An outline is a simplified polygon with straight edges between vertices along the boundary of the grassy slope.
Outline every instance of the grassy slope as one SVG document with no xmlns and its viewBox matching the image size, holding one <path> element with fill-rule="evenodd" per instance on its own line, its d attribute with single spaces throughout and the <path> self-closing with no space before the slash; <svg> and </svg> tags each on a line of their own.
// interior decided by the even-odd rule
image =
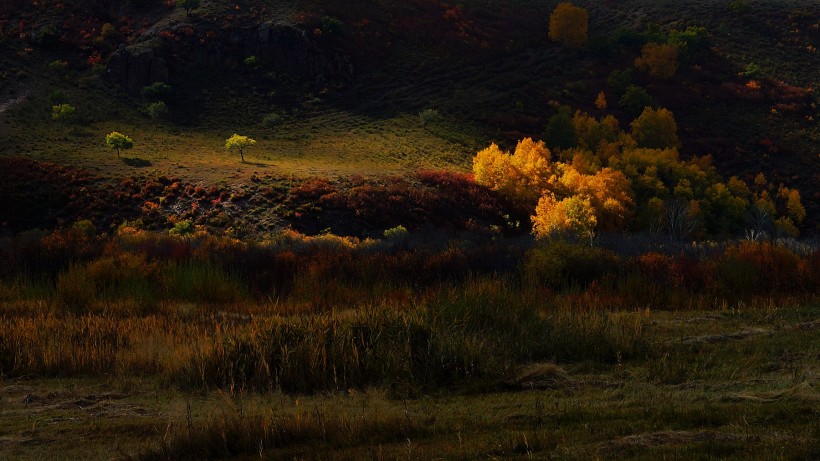
<svg viewBox="0 0 820 461">
<path fill-rule="evenodd" d="M 650 338 L 660 357 L 652 360 L 635 359 L 609 365 L 582 363 L 564 366 L 540 365 L 524 370 L 509 390 L 484 393 L 443 393 L 405 401 L 377 389 L 332 395 L 288 396 L 279 393 L 229 396 L 221 393 L 191 393 L 169 390 L 157 382 L 140 378 L 11 380 L 0 383 L 4 403 L 0 415 L 0 456 L 18 459 L 104 459 L 142 452 L 142 459 L 155 459 L 161 441 L 170 445 L 170 458 L 204 453 L 223 460 L 224 434 L 240 428 L 251 437 L 265 437 L 260 428 L 279 427 L 283 438 L 278 448 L 262 447 L 262 456 L 268 459 L 378 459 L 387 458 L 430 459 L 441 455 L 451 459 L 499 458 L 620 459 L 810 459 L 816 457 L 819 440 L 818 411 L 818 305 L 800 308 L 651 314 Z M 261 456 L 253 441 L 237 460 Z"/>
</svg>

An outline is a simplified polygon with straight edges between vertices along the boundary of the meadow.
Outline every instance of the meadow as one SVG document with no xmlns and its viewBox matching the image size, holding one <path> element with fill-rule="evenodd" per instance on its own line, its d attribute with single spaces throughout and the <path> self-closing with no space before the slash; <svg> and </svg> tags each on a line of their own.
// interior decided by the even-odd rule
<svg viewBox="0 0 820 461">
<path fill-rule="evenodd" d="M 632 255 L 561 241 L 533 246 L 525 241 L 437 242 L 397 233 L 379 240 L 288 234 L 253 244 L 207 234 L 172 236 L 130 229 L 108 237 L 79 226 L 67 230 L 3 240 L 2 251 L 7 262 L 0 289 L 4 454 L 15 459 L 221 459 L 225 458 L 446 459 L 554 457 L 563 458 L 668 458 L 803 459 L 817 456 L 818 286 L 820 254 L 813 246 L 751 242 L 697 247 L 660 244 Z"/>
</svg>

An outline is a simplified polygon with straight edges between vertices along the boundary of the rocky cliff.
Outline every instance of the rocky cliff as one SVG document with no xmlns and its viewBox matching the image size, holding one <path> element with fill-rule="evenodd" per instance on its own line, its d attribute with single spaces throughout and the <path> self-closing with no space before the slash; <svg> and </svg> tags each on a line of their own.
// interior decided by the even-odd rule
<svg viewBox="0 0 820 461">
<path fill-rule="evenodd" d="M 350 57 L 334 49 L 293 24 L 267 22 L 228 27 L 205 21 L 198 23 L 180 22 L 150 29 L 129 46 L 122 46 L 111 55 L 108 65 L 108 76 L 133 94 L 139 93 L 140 89 L 154 82 L 167 81 L 177 75 L 185 74 L 197 69 L 231 68 L 248 56 L 255 56 L 268 67 L 294 75 L 319 87 L 329 84 L 342 84 L 351 81 L 354 76 L 354 66 Z"/>
</svg>

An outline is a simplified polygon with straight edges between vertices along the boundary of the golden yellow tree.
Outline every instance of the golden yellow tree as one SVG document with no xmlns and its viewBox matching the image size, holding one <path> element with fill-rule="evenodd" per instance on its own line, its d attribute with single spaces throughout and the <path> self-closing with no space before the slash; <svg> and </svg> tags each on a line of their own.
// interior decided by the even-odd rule
<svg viewBox="0 0 820 461">
<path fill-rule="evenodd" d="M 591 208 L 596 218 L 596 223 L 599 228 L 605 230 L 612 230 L 621 228 L 634 209 L 634 203 L 632 199 L 629 181 L 623 173 L 609 168 L 604 168 L 593 175 L 580 174 L 574 167 L 565 167 L 558 181 L 561 186 L 561 191 L 568 196 L 583 196 L 589 199 Z"/>
<path fill-rule="evenodd" d="M 473 171 L 476 182 L 484 185 L 494 190 L 500 190 L 504 188 L 504 184 L 510 180 L 509 176 L 513 173 L 510 155 L 499 148 L 497 144 L 493 143 L 488 147 L 478 152 L 473 160 Z"/>
<path fill-rule="evenodd" d="M 503 151 L 495 144 L 479 152 L 473 160 L 473 171 L 477 182 L 499 191 L 524 203 L 534 204 L 547 188 L 553 175 L 552 171 L 551 154 L 549 150 L 542 141 L 535 142 L 530 138 L 526 138 L 519 142 L 513 154 Z"/>
<path fill-rule="evenodd" d="M 653 43 L 649 43 L 643 46 L 641 56 L 635 59 L 635 66 L 640 70 L 648 73 L 653 77 L 664 79 L 668 79 L 675 75 L 678 69 L 679 46 L 675 45 Z"/>
<path fill-rule="evenodd" d="M 574 49 L 579 48 L 587 42 L 588 32 L 588 12 L 583 8 L 574 6 L 571 2 L 561 2 L 553 11 L 550 17 L 550 23 L 549 36 L 551 40 L 561 42 L 564 47 Z"/>
<path fill-rule="evenodd" d="M 591 203 L 591 198 L 587 196 L 577 195 L 558 200 L 551 194 L 547 194 L 540 199 L 536 208 L 536 214 L 531 217 L 533 224 L 533 231 L 537 237 L 541 238 L 568 233 L 587 238 L 592 238 L 597 224 L 597 219 Z"/>
</svg>

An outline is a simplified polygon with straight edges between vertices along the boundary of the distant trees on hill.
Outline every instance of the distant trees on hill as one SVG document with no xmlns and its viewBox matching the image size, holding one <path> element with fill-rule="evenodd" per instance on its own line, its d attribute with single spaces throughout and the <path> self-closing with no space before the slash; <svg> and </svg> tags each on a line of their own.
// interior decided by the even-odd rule
<svg viewBox="0 0 820 461">
<path fill-rule="evenodd" d="M 506 195 L 522 206 L 535 211 L 532 216 L 533 232 L 539 237 L 570 235 L 591 238 L 598 232 L 622 229 L 651 230 L 667 233 L 671 238 L 680 240 L 696 236 L 728 236 L 750 231 L 757 237 L 767 236 L 797 235 L 797 225 L 807 216 L 797 190 L 769 183 L 761 173 L 751 185 L 735 177 L 723 180 L 708 156 L 681 160 L 678 151 L 680 144 L 673 114 L 666 109 L 646 107 L 640 116 L 633 121 L 631 133 L 623 132 L 614 116 L 607 115 L 599 119 L 579 111 L 566 122 L 567 111 L 559 111 L 562 141 L 554 149 L 559 162 L 544 142 L 525 138 L 511 154 L 493 144 L 477 153 L 473 161 L 473 171 L 477 182 Z"/>
</svg>

